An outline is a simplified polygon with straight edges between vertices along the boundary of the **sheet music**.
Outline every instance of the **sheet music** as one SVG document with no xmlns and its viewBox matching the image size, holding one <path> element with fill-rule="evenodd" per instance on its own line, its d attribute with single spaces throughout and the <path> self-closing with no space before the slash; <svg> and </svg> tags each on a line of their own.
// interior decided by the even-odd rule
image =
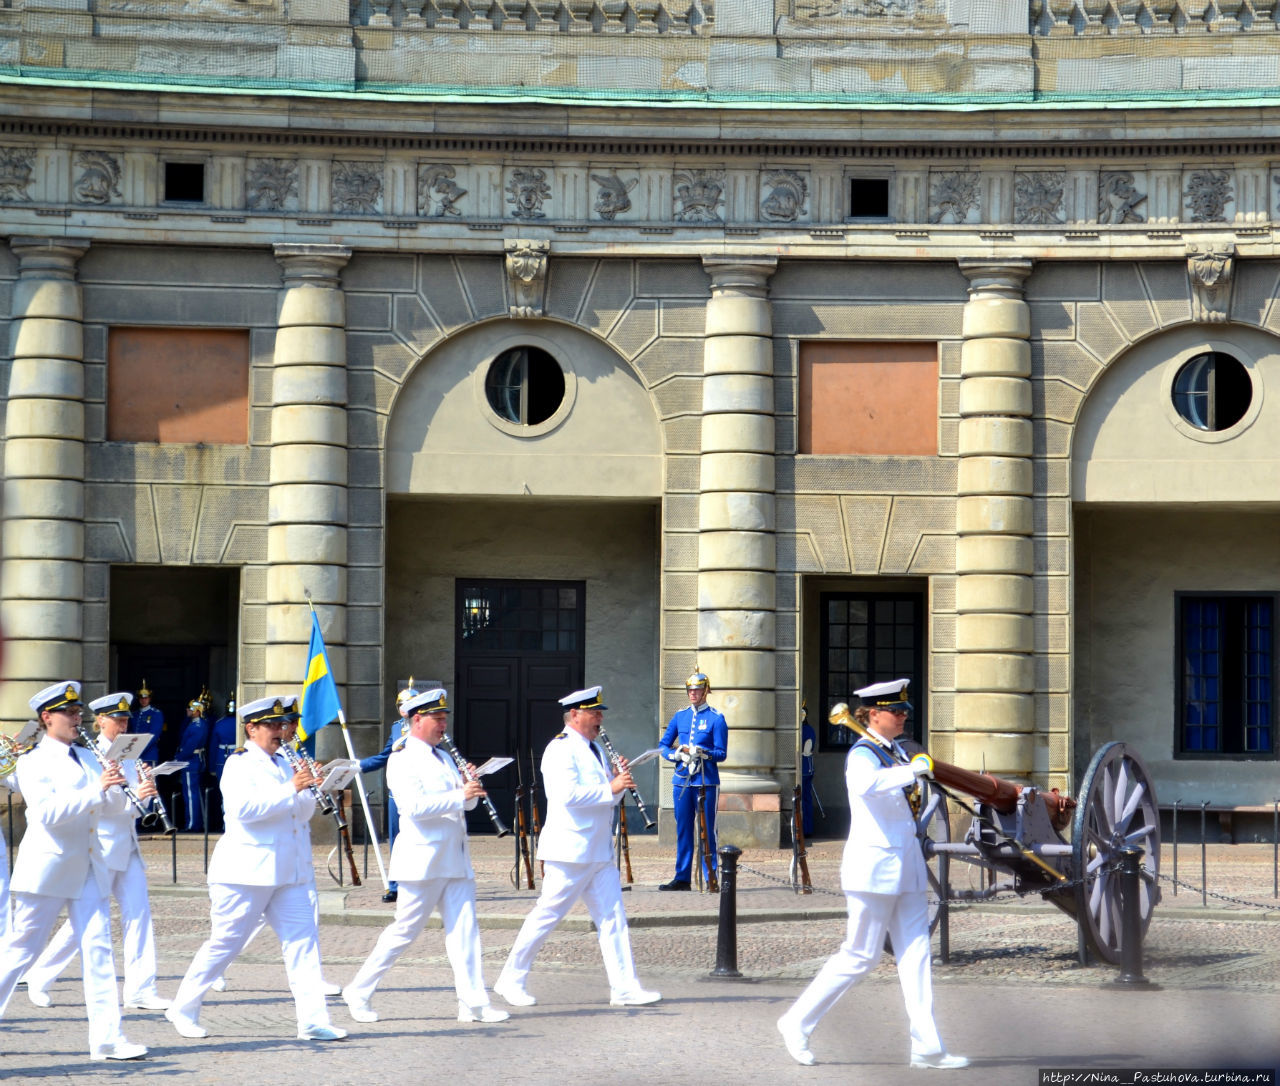
<svg viewBox="0 0 1280 1086">
<path fill-rule="evenodd" d="M 477 776 L 483 776 L 491 774 L 500 770 L 513 763 L 514 759 L 510 757 L 492 757 L 476 769 Z"/>
<path fill-rule="evenodd" d="M 318 786 L 321 791 L 330 792 L 340 791 L 351 782 L 359 765 L 358 761 L 347 759 L 338 759 L 329 763 L 325 768 L 325 776 Z"/>
<path fill-rule="evenodd" d="M 124 761 L 137 759 L 153 737 L 147 733 L 125 733 L 120 735 L 113 741 L 104 755 L 107 760 L 119 763 Z"/>
<path fill-rule="evenodd" d="M 189 763 L 185 761 L 167 761 L 155 767 L 151 771 L 152 776 L 158 777 L 171 774 L 187 767 Z"/>
<path fill-rule="evenodd" d="M 634 758 L 628 760 L 628 768 L 633 769 L 646 763 L 658 757 L 662 754 L 662 748 L 656 747 L 645 751 Z"/>
</svg>

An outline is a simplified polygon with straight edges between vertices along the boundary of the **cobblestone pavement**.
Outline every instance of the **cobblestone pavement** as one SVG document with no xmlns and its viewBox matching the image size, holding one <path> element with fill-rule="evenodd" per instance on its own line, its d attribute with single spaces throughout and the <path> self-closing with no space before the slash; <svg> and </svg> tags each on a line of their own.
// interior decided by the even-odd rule
<svg viewBox="0 0 1280 1086">
<path fill-rule="evenodd" d="M 229 970 L 229 991 L 210 995 L 202 1021 L 213 1035 L 206 1041 L 183 1041 L 158 1015 L 127 1011 L 126 1032 L 154 1050 L 143 1064 L 95 1065 L 86 1061 L 83 1004 L 76 966 L 52 990 L 56 1006 L 40 1012 L 18 991 L 1 1028 L 0 1074 L 10 1081 L 124 1077 L 158 1070 L 183 1083 L 333 1084 L 434 1081 L 444 1074 L 469 1083 L 689 1083 L 706 1081 L 708 1064 L 725 1083 L 844 1082 L 852 1075 L 889 1083 L 914 1080 L 904 1067 L 907 1028 L 891 960 L 883 961 L 868 982 L 837 1007 L 812 1038 L 819 1066 L 801 1069 L 780 1048 L 773 1023 L 842 939 L 844 909 L 838 886 L 839 842 L 818 842 L 809 853 L 816 893 L 798 897 L 785 885 L 790 853 L 760 850 L 743 853 L 738 892 L 738 961 L 744 980 L 714 979 L 717 896 L 659 893 L 655 886 L 671 876 L 670 850 L 642 837 L 631 844 L 635 885 L 626 898 L 641 979 L 665 993 L 661 1005 L 637 1010 L 612 1009 L 595 938 L 581 909 L 546 942 L 529 983 L 540 1002 L 497 1028 L 457 1024 L 451 977 L 438 929 L 430 929 L 406 952 L 374 998 L 383 1020 L 370 1026 L 352 1023 L 340 1000 L 331 1000 L 334 1022 L 353 1031 L 347 1043 L 323 1045 L 295 1040 L 293 1011 L 274 936 L 263 933 Z M 1108 986 L 1116 971 L 1076 962 L 1076 930 L 1071 918 L 1031 897 L 952 909 L 949 963 L 934 962 L 938 1020 L 949 1045 L 975 1058 L 983 1083 L 1035 1084 L 1037 1068 L 1277 1066 L 1280 1062 L 1280 907 L 1273 896 L 1271 845 L 1237 845 L 1209 849 L 1209 887 L 1253 903 L 1253 908 L 1213 900 L 1205 910 L 1198 894 L 1166 886 L 1146 943 L 1146 972 L 1160 990 L 1134 992 Z M 166 842 L 147 841 L 160 954 L 161 992 L 170 995 L 209 928 L 200 838 L 182 838 L 174 886 Z M 318 847 L 326 976 L 339 984 L 351 978 L 392 913 L 378 885 L 340 889 L 324 875 L 326 848 Z M 473 842 L 487 979 L 491 984 L 536 893 L 511 888 L 512 846 L 481 837 Z M 1184 846 L 1179 876 L 1199 884 L 1199 850 Z"/>
</svg>

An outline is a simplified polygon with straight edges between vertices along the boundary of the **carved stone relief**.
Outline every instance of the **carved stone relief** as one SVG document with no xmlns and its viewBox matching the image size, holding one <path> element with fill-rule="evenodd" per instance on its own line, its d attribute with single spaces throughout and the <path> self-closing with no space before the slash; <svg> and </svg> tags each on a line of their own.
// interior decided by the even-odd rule
<svg viewBox="0 0 1280 1086">
<path fill-rule="evenodd" d="M 1065 222 L 1064 194 L 1065 174 L 1054 171 L 1039 172 L 1019 172 L 1015 176 L 1014 211 L 1014 223 L 1036 225 L 1051 225 Z"/>
<path fill-rule="evenodd" d="M 251 159 L 246 178 L 246 205 L 251 210 L 270 211 L 291 210 L 298 208 L 299 167 L 295 160 L 274 158 Z"/>
<path fill-rule="evenodd" d="M 509 315 L 513 318 L 534 318 L 543 316 L 549 248 L 549 242 L 523 239 L 514 239 L 504 242 L 505 266 L 508 289 Z"/>
<path fill-rule="evenodd" d="M 980 212 L 981 203 L 980 190 L 980 174 L 976 171 L 958 171 L 933 173 L 931 179 L 929 222 L 937 224 L 951 223 L 959 224 L 967 222 L 971 212 Z"/>
<path fill-rule="evenodd" d="M 1206 169 L 1193 171 L 1188 176 L 1184 197 L 1191 222 L 1226 222 L 1226 205 L 1234 199 L 1230 171 Z"/>
<path fill-rule="evenodd" d="M 724 203 L 725 173 L 719 169 L 691 169 L 675 171 L 674 215 L 676 222 L 722 222 L 719 210 Z"/>
<path fill-rule="evenodd" d="M 1235 249 L 1234 242 L 1223 237 L 1187 246 L 1188 275 L 1191 289 L 1192 317 L 1194 321 L 1204 323 L 1226 323 L 1229 314 Z"/>
<path fill-rule="evenodd" d="M 547 176 L 546 171 L 536 168 L 513 168 L 506 186 L 507 201 L 512 207 L 513 218 L 528 220 L 542 219 L 547 217 L 542 204 L 552 198 L 552 191 L 546 180 Z"/>
<path fill-rule="evenodd" d="M 456 183 L 456 168 L 449 164 L 419 163 L 417 178 L 417 201 L 418 215 L 426 217 L 461 217 L 462 211 L 456 206 L 468 193 Z"/>
<path fill-rule="evenodd" d="M 0 199 L 9 200 L 28 201 L 32 198 L 27 190 L 30 184 L 34 166 L 35 150 L 28 148 L 10 148 L 0 147 Z"/>
<path fill-rule="evenodd" d="M 591 174 L 591 179 L 598 187 L 594 207 L 595 212 L 605 221 L 613 221 L 617 215 L 626 213 L 632 206 L 629 194 L 637 185 L 639 178 L 622 179 L 615 170 L 607 174 Z"/>
<path fill-rule="evenodd" d="M 1098 223 L 1109 225 L 1121 225 L 1127 223 L 1140 223 L 1145 221 L 1145 212 L 1138 209 L 1147 199 L 1147 194 L 1137 192 L 1134 173 L 1127 171 L 1104 172 L 1099 177 L 1098 208 Z"/>
<path fill-rule="evenodd" d="M 80 173 L 74 185 L 75 198 L 81 202 L 101 205 L 111 203 L 112 197 L 121 198 L 119 183 L 121 176 L 120 160 L 118 156 L 102 150 L 87 150 L 77 154 L 75 163 Z"/>
<path fill-rule="evenodd" d="M 763 219 L 770 222 L 797 222 L 807 215 L 808 184 L 805 175 L 795 170 L 771 170 L 764 173 L 762 180 L 762 196 L 760 212 Z"/>
<path fill-rule="evenodd" d="M 366 215 L 379 214 L 383 187 L 381 162 L 334 161 L 331 184 L 332 207 L 334 211 Z"/>
</svg>

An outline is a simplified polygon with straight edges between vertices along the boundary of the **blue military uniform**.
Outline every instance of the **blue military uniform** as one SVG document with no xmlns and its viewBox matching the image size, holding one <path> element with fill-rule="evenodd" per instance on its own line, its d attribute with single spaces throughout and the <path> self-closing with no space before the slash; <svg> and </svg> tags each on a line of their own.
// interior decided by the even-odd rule
<svg viewBox="0 0 1280 1086">
<path fill-rule="evenodd" d="M 216 786 L 220 781 L 227 759 L 237 750 L 237 722 L 235 714 L 235 702 L 233 697 L 227 703 L 227 714 L 217 720 L 211 727 L 208 751 L 209 772 L 215 786 L 210 795 L 210 807 L 209 814 L 211 829 L 221 824 L 221 814 L 220 789 Z"/>
<path fill-rule="evenodd" d="M 204 716 L 200 715 L 189 719 L 182 733 L 176 754 L 176 760 L 188 762 L 187 766 L 181 771 L 181 786 L 184 812 L 182 829 L 189 832 L 201 832 L 204 828 L 204 823 L 201 795 L 210 739 L 210 724 Z M 189 708 L 203 708 L 199 701 L 192 701 Z"/>
<path fill-rule="evenodd" d="M 807 714 L 802 707 L 802 719 L 801 740 L 802 748 L 801 767 L 802 789 L 802 818 L 803 832 L 806 839 L 810 838 L 813 833 L 815 763 L 813 754 L 816 749 L 817 739 L 814 729 L 807 721 Z"/>
<path fill-rule="evenodd" d="M 159 761 L 159 739 L 164 727 L 164 718 L 160 710 L 153 705 L 139 706 L 133 715 L 129 731 L 139 734 L 150 734 L 152 738 L 140 757 L 141 761 L 149 762 L 153 765 Z M 144 678 L 137 697 L 150 699 L 151 693 Z"/>
<path fill-rule="evenodd" d="M 664 757 L 677 763 L 673 783 L 673 797 L 677 834 L 676 870 L 674 880 L 667 887 L 673 889 L 688 889 L 692 870 L 698 812 L 699 786 L 705 786 L 705 813 L 713 870 L 716 860 L 715 818 L 718 801 L 719 776 L 718 763 L 726 758 L 728 733 L 726 720 L 719 711 L 704 702 L 701 706 L 686 706 L 673 716 L 660 741 Z M 691 763 L 683 760 L 678 750 L 682 746 L 701 748 L 703 756 L 699 762 Z M 698 672 L 687 681 L 686 689 L 709 685 L 705 676 Z"/>
<path fill-rule="evenodd" d="M 395 745 L 403 738 L 409 736 L 407 717 L 402 716 L 389 724 L 389 735 L 385 746 L 379 753 L 361 760 L 358 767 L 362 775 L 384 769 Z M 388 836 L 388 846 L 393 847 L 399 832 L 399 814 L 394 798 L 387 788 Z M 406 701 L 418 695 L 411 676 L 408 686 L 397 694 L 397 706 L 402 708 Z M 384 900 L 394 901 L 398 892 L 398 883 L 391 879 L 388 883 L 388 890 Z M 434 683 L 430 685 L 436 688 L 439 684 Z"/>
</svg>

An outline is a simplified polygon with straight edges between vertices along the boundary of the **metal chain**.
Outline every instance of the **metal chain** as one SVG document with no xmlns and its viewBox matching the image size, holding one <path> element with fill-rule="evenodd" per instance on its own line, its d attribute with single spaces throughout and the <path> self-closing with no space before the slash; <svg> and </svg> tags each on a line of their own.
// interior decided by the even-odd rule
<svg viewBox="0 0 1280 1086">
<path fill-rule="evenodd" d="M 945 901 L 949 903 L 969 904 L 977 900 L 985 901 L 996 900 L 1006 897 L 1019 898 L 1040 893 L 1047 889 L 1058 891 L 1073 890 L 1080 886 L 1088 885 L 1088 879 L 1083 878 L 1076 880 L 1068 880 L 1047 888 L 1029 888 L 1021 890 L 1003 889 L 987 897 L 979 898 L 956 896 L 949 894 Z M 766 881 L 781 885 L 793 890 L 798 894 L 803 892 L 789 879 L 784 879 L 751 867 L 738 861 L 737 870 L 748 872 Z M 829 895 L 844 899 L 846 895 L 843 890 L 835 890 L 815 885 L 810 887 L 811 892 Z"/>
<path fill-rule="evenodd" d="M 1249 908 L 1273 912 L 1280 908 L 1280 903 L 1274 902 L 1269 905 L 1253 902 L 1208 890 L 1162 873 L 1158 876 L 1161 880 L 1166 881 L 1199 894 L 1203 894 L 1213 898 Z"/>
</svg>

